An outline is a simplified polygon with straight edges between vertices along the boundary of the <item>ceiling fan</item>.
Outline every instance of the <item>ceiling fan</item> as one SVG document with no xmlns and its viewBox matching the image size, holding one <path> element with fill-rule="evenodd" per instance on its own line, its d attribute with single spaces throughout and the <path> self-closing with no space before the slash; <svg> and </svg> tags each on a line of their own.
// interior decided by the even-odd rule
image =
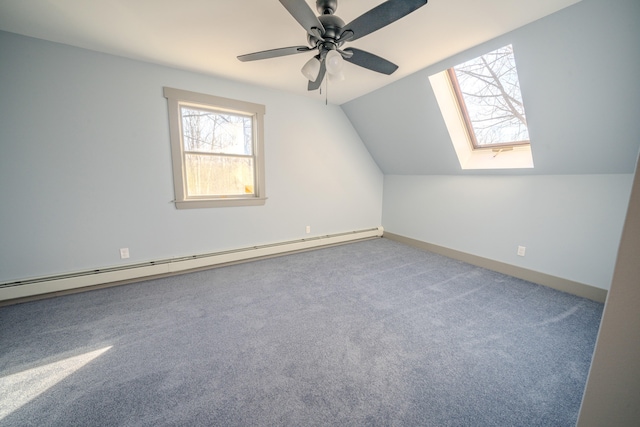
<svg viewBox="0 0 640 427">
<path fill-rule="evenodd" d="M 341 71 L 343 60 L 370 70 L 389 75 L 399 67 L 389 61 L 371 53 L 355 48 L 340 49 L 344 43 L 354 41 L 388 25 L 409 14 L 427 3 L 427 0 L 388 0 L 370 10 L 347 24 L 334 14 L 337 8 L 337 0 L 316 0 L 316 7 L 321 16 L 316 16 L 305 0 L 278 0 L 307 32 L 308 46 L 296 46 L 273 49 L 237 56 L 240 61 L 253 61 L 307 52 L 317 50 L 317 54 L 304 65 L 301 72 L 309 79 L 308 90 L 317 90 L 328 72 L 330 78 L 340 80 L 344 78 Z"/>
</svg>

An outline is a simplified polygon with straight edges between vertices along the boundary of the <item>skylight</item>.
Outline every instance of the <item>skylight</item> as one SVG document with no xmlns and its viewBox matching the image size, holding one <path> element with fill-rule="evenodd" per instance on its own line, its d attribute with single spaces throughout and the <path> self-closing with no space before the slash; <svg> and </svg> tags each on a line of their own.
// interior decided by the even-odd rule
<svg viewBox="0 0 640 427">
<path fill-rule="evenodd" d="M 472 144 L 476 148 L 492 146 L 498 146 L 524 144 L 529 143 L 529 138 L 526 119 L 512 45 L 508 45 L 458 65 L 448 70 L 450 79 L 463 115 Z"/>
<path fill-rule="evenodd" d="M 429 77 L 433 89 L 462 169 L 501 169 L 534 168 L 529 138 L 529 134 L 512 44 L 472 59 Z"/>
</svg>

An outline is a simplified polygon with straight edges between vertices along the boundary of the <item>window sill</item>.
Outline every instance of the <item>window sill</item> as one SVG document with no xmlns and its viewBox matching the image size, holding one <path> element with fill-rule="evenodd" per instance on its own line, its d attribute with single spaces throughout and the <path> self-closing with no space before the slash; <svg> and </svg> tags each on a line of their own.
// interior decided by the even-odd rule
<svg viewBox="0 0 640 427">
<path fill-rule="evenodd" d="M 265 205 L 267 198 L 224 198 L 226 199 L 194 200 L 174 201 L 175 205 L 177 209 L 188 209 L 207 208 L 230 207 L 253 206 L 260 206 Z"/>
</svg>

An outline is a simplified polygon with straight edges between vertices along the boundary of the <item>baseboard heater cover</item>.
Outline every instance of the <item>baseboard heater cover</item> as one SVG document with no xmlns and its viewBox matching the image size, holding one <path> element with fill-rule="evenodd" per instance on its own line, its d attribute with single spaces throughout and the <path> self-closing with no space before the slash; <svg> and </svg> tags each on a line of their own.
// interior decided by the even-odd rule
<svg viewBox="0 0 640 427">
<path fill-rule="evenodd" d="M 370 229 L 305 238 L 298 240 L 249 247 L 226 251 L 152 261 L 142 263 L 90 270 L 73 273 L 22 280 L 0 284 L 0 301 L 9 300 L 65 291 L 86 287 L 175 273 L 273 256 L 338 244 L 383 236 L 383 227 L 377 227 Z"/>
</svg>

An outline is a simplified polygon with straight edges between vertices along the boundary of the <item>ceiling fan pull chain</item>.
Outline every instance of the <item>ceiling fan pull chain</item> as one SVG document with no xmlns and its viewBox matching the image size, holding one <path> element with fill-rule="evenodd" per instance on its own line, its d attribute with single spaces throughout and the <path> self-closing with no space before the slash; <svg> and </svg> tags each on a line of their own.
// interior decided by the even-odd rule
<svg viewBox="0 0 640 427">
<path fill-rule="evenodd" d="M 327 75 L 325 78 L 325 105 L 328 105 L 328 81 L 329 79 Z"/>
</svg>

